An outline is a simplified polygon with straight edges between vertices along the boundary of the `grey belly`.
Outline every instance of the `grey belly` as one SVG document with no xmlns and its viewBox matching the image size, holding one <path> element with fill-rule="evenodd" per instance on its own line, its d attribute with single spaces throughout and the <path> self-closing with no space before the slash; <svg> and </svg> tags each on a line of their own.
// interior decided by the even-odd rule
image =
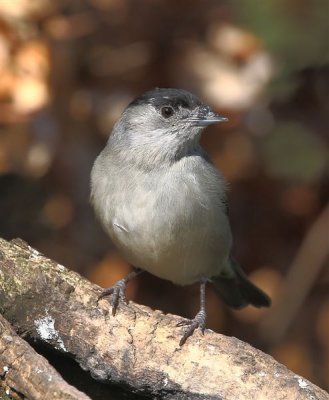
<svg viewBox="0 0 329 400">
<path fill-rule="evenodd" d="M 228 255 L 230 244 L 230 233 L 225 216 L 220 213 L 215 217 L 218 223 L 214 223 L 214 213 L 207 213 L 205 209 L 194 210 L 193 214 L 189 214 L 187 207 L 179 214 L 176 209 L 175 216 L 168 210 L 162 210 L 157 207 L 145 207 L 136 209 L 132 206 L 123 210 L 118 210 L 112 224 L 110 234 L 114 242 L 128 262 L 149 272 L 161 278 L 166 279 L 178 284 L 189 284 L 199 280 L 202 276 L 209 277 L 218 274 Z"/>
</svg>

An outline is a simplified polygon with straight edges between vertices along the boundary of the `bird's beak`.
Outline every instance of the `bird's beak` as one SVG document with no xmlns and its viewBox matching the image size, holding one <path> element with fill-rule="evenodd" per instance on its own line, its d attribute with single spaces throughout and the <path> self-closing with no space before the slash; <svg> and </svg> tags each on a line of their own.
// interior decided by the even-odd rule
<svg viewBox="0 0 329 400">
<path fill-rule="evenodd" d="M 197 115 L 194 117 L 189 119 L 193 124 L 195 126 L 199 127 L 203 127 L 217 123 L 221 122 L 225 122 L 229 119 L 213 112 L 208 106 L 201 106 L 198 111 Z"/>
</svg>

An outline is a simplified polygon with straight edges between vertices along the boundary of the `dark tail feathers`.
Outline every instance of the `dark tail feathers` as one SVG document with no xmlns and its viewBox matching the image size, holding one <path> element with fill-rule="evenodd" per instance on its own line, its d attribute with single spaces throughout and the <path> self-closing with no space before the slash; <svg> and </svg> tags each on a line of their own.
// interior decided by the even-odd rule
<svg viewBox="0 0 329 400">
<path fill-rule="evenodd" d="M 248 279 L 237 262 L 233 259 L 231 259 L 231 266 L 235 273 L 235 276 L 230 278 L 222 277 L 218 277 L 212 278 L 212 282 L 214 285 L 216 291 L 228 306 L 238 309 L 244 307 L 250 304 L 259 307 L 269 307 L 271 303 L 269 296 L 248 280 Z"/>
</svg>

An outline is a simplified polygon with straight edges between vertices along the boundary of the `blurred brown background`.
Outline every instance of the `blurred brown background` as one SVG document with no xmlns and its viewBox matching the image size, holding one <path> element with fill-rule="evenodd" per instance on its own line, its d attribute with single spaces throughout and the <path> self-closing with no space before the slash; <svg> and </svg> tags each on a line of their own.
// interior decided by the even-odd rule
<svg viewBox="0 0 329 400">
<path fill-rule="evenodd" d="M 254 281 L 271 295 L 274 306 L 268 310 L 247 309 L 236 312 L 230 310 L 208 289 L 208 327 L 228 335 L 233 335 L 269 353 L 290 368 L 324 388 L 329 388 L 329 282 L 328 259 L 329 244 L 328 171 L 328 2 L 319 0 L 216 1 L 124 0 L 47 0 L 36 2 L 25 0 L 0 1 L 0 235 L 5 238 L 21 237 L 48 256 L 74 269 L 100 285 L 109 286 L 129 270 L 99 226 L 89 205 L 89 175 L 93 161 L 104 145 L 114 123 L 123 109 L 134 97 L 155 86 L 184 88 L 194 92 L 217 111 L 229 117 L 230 122 L 208 129 L 201 141 L 230 183 L 229 199 L 231 220 L 235 241 L 234 254 Z M 173 313 L 192 318 L 198 307 L 198 286 L 180 288 L 145 274 L 129 285 L 128 296 L 138 302 Z"/>
</svg>

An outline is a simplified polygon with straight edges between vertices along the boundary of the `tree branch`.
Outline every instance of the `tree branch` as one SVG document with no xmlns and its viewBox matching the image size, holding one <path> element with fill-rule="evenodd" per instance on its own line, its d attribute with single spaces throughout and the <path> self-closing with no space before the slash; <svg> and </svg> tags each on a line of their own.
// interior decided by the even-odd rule
<svg viewBox="0 0 329 400">
<path fill-rule="evenodd" d="M 46 343 L 58 351 L 74 358 L 83 370 L 87 370 L 95 379 L 128 388 L 133 392 L 163 399 L 273 399 L 329 399 L 328 395 L 321 389 L 292 372 L 268 355 L 233 337 L 226 337 L 207 330 L 204 336 L 198 331 L 182 347 L 178 346 L 182 330 L 175 325 L 181 320 L 178 316 L 167 315 L 132 302 L 128 305 L 120 304 L 117 315 L 112 317 L 108 300 L 102 300 L 97 304 L 100 288 L 73 272 L 45 257 L 20 240 L 9 242 L 0 239 L 0 310 L 18 332 L 24 332 L 28 338 Z"/>
<path fill-rule="evenodd" d="M 23 394 L 25 398 L 31 399 L 74 400 L 90 400 L 90 398 L 72 386 L 68 384 L 48 362 L 45 358 L 36 353 L 31 346 L 18 336 L 7 321 L 0 315 L 0 380 L 9 393 L 13 391 Z"/>
</svg>

